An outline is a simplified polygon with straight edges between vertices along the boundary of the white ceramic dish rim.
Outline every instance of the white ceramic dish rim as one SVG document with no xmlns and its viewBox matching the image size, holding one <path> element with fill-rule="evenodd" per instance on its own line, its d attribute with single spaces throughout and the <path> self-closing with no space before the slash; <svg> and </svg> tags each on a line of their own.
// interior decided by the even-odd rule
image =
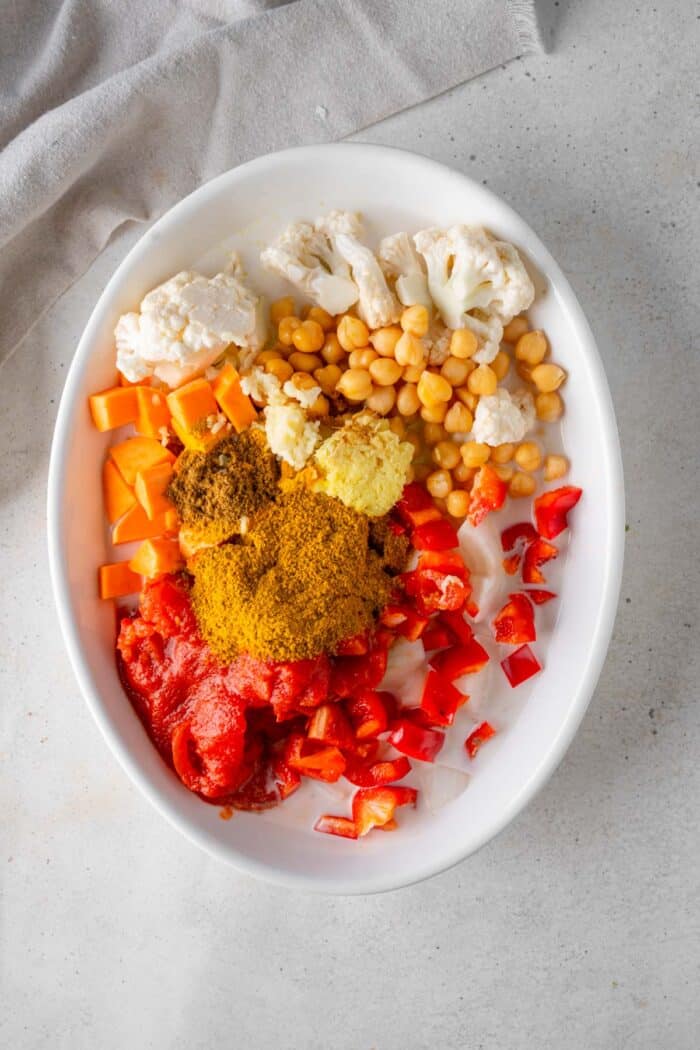
<svg viewBox="0 0 700 1050">
<path fill-rule="evenodd" d="M 344 143 L 304 147 L 268 154 L 221 174 L 175 205 L 148 230 L 122 261 L 103 291 L 86 326 L 69 369 L 55 425 L 48 476 L 47 521 L 49 565 L 58 616 L 69 657 L 84 698 L 104 738 L 127 774 L 154 806 L 174 826 L 202 849 L 248 874 L 286 887 L 340 894 L 381 892 L 410 885 L 454 866 L 490 841 L 522 810 L 552 775 L 571 743 L 592 696 L 604 662 L 615 619 L 622 574 L 624 543 L 624 496 L 622 464 L 614 410 L 599 352 L 587 320 L 565 275 L 534 232 L 526 227 L 544 262 L 547 276 L 554 281 L 585 349 L 590 374 L 599 401 L 603 425 L 602 444 L 606 454 L 607 498 L 610 544 L 601 554 L 607 564 L 596 629 L 590 643 L 587 667 L 570 702 L 568 715 L 546 756 L 515 798 L 469 842 L 457 842 L 447 858 L 421 860 L 405 877 L 372 878 L 348 883 L 283 871 L 253 859 L 213 840 L 204 830 L 183 819 L 179 811 L 154 788 L 110 724 L 81 649 L 79 633 L 70 612 L 70 587 L 61 553 L 61 497 L 66 475 L 65 451 L 72 416 L 80 391 L 82 376 L 93 345 L 103 302 L 108 301 L 130 268 L 152 248 L 152 241 L 170 226 L 178 224 L 239 174 L 261 174 L 285 159 L 302 155 L 312 165 L 319 152 L 342 151 L 351 163 L 352 155 L 381 164 L 383 155 L 399 156 L 422 169 L 422 177 L 447 173 L 492 199 L 506 216 L 527 227 L 518 214 L 493 193 L 445 165 L 413 153 L 384 146 Z"/>
</svg>

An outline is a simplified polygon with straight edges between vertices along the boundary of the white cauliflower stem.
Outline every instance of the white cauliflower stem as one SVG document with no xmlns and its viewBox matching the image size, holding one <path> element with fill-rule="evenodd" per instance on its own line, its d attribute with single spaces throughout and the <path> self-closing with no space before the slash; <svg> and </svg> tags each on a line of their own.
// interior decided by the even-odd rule
<svg viewBox="0 0 700 1050">
<path fill-rule="evenodd" d="M 405 306 L 420 304 L 425 306 L 428 310 L 432 310 L 433 304 L 429 290 L 427 276 L 423 262 L 408 234 L 401 232 L 384 238 L 380 243 L 378 253 L 385 274 L 395 278 L 395 289 L 400 302 Z"/>
<path fill-rule="evenodd" d="M 380 265 L 373 252 L 360 241 L 363 232 L 359 218 L 356 214 L 340 211 L 334 211 L 316 221 L 316 230 L 327 237 L 334 249 L 351 269 L 353 280 L 359 292 L 358 313 L 370 328 L 378 328 L 395 322 L 399 319 L 401 311 L 400 305 L 388 286 Z"/>
<path fill-rule="evenodd" d="M 307 223 L 297 223 L 291 225 L 269 246 L 261 254 L 261 262 L 266 269 L 285 278 L 311 300 L 333 315 L 343 313 L 358 300 L 359 294 L 357 287 L 351 278 L 348 264 L 323 235 Z"/>
<path fill-rule="evenodd" d="M 426 261 L 430 294 L 448 328 L 469 328 L 477 335 L 480 345 L 474 357 L 478 363 L 487 363 L 494 359 L 498 351 L 504 324 L 531 305 L 534 298 L 534 288 L 517 251 L 512 245 L 494 240 L 482 228 L 457 225 L 445 231 L 433 228 L 422 231 L 413 238 L 416 248 Z"/>
</svg>

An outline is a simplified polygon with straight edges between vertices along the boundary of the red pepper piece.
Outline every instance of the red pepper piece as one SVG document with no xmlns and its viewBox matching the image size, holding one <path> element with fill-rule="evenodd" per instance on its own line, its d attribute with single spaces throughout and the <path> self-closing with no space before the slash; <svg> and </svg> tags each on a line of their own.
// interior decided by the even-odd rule
<svg viewBox="0 0 700 1050">
<path fill-rule="evenodd" d="M 283 801 L 299 788 L 301 781 L 301 777 L 299 773 L 288 765 L 281 755 L 272 760 L 272 769 L 277 785 L 277 789 L 281 800 Z"/>
<path fill-rule="evenodd" d="M 412 533 L 411 541 L 414 548 L 418 550 L 441 551 L 457 548 L 459 544 L 456 531 L 451 523 L 440 516 L 440 520 L 432 520 L 418 526 Z"/>
<path fill-rule="evenodd" d="M 526 584 L 535 584 L 546 583 L 545 578 L 538 567 L 550 560 L 556 559 L 559 550 L 552 544 L 543 539 L 537 539 L 526 550 L 523 562 L 522 578 Z"/>
<path fill-rule="evenodd" d="M 538 538 L 538 534 L 533 525 L 529 522 L 520 522 L 506 528 L 501 534 L 502 551 L 506 552 L 510 552 L 517 546 L 521 547 L 534 541 Z"/>
<path fill-rule="evenodd" d="M 401 718 L 395 723 L 389 738 L 390 743 L 399 751 L 421 761 L 432 762 L 441 749 L 444 743 L 444 734 L 432 729 L 419 727 L 407 718 Z"/>
<path fill-rule="evenodd" d="M 516 650 L 501 662 L 502 668 L 512 687 L 514 688 L 536 674 L 541 670 L 541 665 L 528 645 L 524 645 Z"/>
<path fill-rule="evenodd" d="M 479 607 L 473 599 L 470 599 L 467 603 L 465 607 L 466 612 L 470 617 L 475 618 L 479 615 Z"/>
<path fill-rule="evenodd" d="M 555 593 L 547 590 L 537 589 L 530 589 L 521 593 L 527 594 L 527 597 L 537 605 L 545 604 L 558 596 Z"/>
<path fill-rule="evenodd" d="M 439 520 L 442 516 L 427 491 L 420 483 L 412 482 L 404 487 L 401 499 L 397 502 L 395 509 L 401 519 L 413 528 L 431 521 Z"/>
<path fill-rule="evenodd" d="M 507 486 L 489 465 L 485 464 L 479 470 L 475 476 L 471 491 L 467 521 L 474 527 L 479 525 L 489 513 L 502 507 L 507 493 Z"/>
<path fill-rule="evenodd" d="M 396 759 L 371 763 L 348 762 L 344 776 L 353 784 L 360 787 L 374 787 L 392 783 L 405 777 L 411 771 L 411 766 L 407 757 L 403 755 Z"/>
<path fill-rule="evenodd" d="M 580 501 L 582 489 L 575 486 L 568 485 L 545 493 L 535 499 L 534 504 L 534 512 L 538 532 L 546 539 L 553 539 L 568 527 L 567 513 Z"/>
<path fill-rule="evenodd" d="M 401 636 L 406 638 L 411 641 L 417 641 L 422 635 L 429 622 L 429 617 L 426 615 L 421 615 L 411 608 L 408 612 L 407 617 L 403 624 L 396 628 L 396 633 Z"/>
<path fill-rule="evenodd" d="M 330 815 L 323 815 L 317 821 L 314 826 L 314 830 L 328 834 L 353 839 L 357 839 L 359 835 L 355 821 L 349 818 Z"/>
<path fill-rule="evenodd" d="M 333 703 L 324 703 L 315 710 L 311 718 L 307 732 L 308 739 L 317 741 L 343 749 L 351 749 L 354 745 L 354 734 L 349 721 L 339 704 Z"/>
<path fill-rule="evenodd" d="M 470 759 L 474 758 L 482 744 L 495 735 L 496 731 L 486 720 L 479 725 L 470 733 L 465 742 L 465 748 Z"/>
<path fill-rule="evenodd" d="M 385 674 L 388 659 L 386 649 L 378 648 L 362 656 L 345 656 L 334 659 L 331 673 L 329 693 L 342 698 L 350 697 L 364 689 L 373 689 L 378 686 Z"/>
<path fill-rule="evenodd" d="M 399 786 L 360 789 L 355 794 L 352 805 L 353 819 L 359 836 L 364 836 L 374 827 L 386 827 L 393 819 L 395 811 L 399 806 L 408 805 L 416 806 L 417 792 L 414 788 Z"/>
<path fill-rule="evenodd" d="M 468 643 L 440 652 L 431 658 L 430 665 L 449 681 L 453 681 L 467 674 L 477 673 L 485 666 L 489 659 L 489 655 L 476 639 L 472 638 Z"/>
<path fill-rule="evenodd" d="M 407 594 L 416 599 L 416 604 L 422 613 L 430 614 L 439 610 L 456 610 L 462 608 L 470 593 L 470 587 L 457 575 L 447 575 L 439 571 L 418 569 L 402 575 L 401 579 Z"/>
<path fill-rule="evenodd" d="M 514 575 L 517 573 L 521 560 L 521 556 L 518 552 L 512 555 L 503 559 L 502 564 L 504 571 L 509 575 Z"/>
<path fill-rule="evenodd" d="M 459 576 L 463 580 L 468 579 L 469 573 L 461 554 L 454 551 L 439 551 L 425 550 L 419 555 L 418 570 L 432 570 L 446 574 Z"/>
<path fill-rule="evenodd" d="M 339 779 L 345 769 L 346 761 L 339 749 L 335 746 L 319 747 L 317 742 L 309 740 L 299 734 L 294 733 L 288 739 L 284 753 L 284 759 L 290 767 L 303 775 L 328 782 L 333 782 Z"/>
<path fill-rule="evenodd" d="M 454 636 L 447 626 L 434 619 L 426 628 L 422 636 L 422 641 L 425 653 L 446 648 L 454 644 L 456 640 Z"/>
<path fill-rule="evenodd" d="M 368 632 L 364 631 L 350 638 L 341 641 L 337 646 L 335 651 L 337 655 L 365 655 L 369 650 Z"/>
<path fill-rule="evenodd" d="M 433 725 L 448 726 L 452 725 L 456 712 L 468 699 L 466 695 L 461 693 L 451 682 L 433 669 L 430 669 L 426 677 L 421 698 L 421 708 Z"/>
<path fill-rule="evenodd" d="M 438 617 L 438 621 L 442 624 L 447 626 L 454 635 L 457 641 L 466 644 L 473 638 L 473 632 L 471 628 L 464 618 L 463 614 L 458 611 L 450 611 L 446 610 L 441 612 Z"/>
<path fill-rule="evenodd" d="M 534 610 L 531 602 L 524 593 L 509 594 L 509 600 L 494 618 L 495 640 L 500 643 L 518 645 L 536 640 L 536 631 L 534 621 Z"/>
<path fill-rule="evenodd" d="M 412 611 L 410 607 L 396 603 L 387 605 L 380 613 L 379 620 L 381 624 L 392 629 L 396 629 L 407 622 Z"/>
<path fill-rule="evenodd" d="M 355 735 L 358 740 L 363 740 L 374 737 L 387 730 L 389 720 L 386 706 L 379 693 L 372 690 L 366 690 L 353 697 L 347 698 L 346 707 L 352 723 Z"/>
</svg>

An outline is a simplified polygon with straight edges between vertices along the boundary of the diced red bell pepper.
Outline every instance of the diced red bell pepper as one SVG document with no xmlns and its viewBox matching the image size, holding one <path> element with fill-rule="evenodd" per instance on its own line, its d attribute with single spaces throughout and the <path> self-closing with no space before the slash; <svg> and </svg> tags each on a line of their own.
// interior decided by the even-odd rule
<svg viewBox="0 0 700 1050">
<path fill-rule="evenodd" d="M 541 670 L 541 665 L 528 645 L 524 645 L 501 661 L 502 668 L 512 687 L 514 688 L 536 674 Z"/>
<path fill-rule="evenodd" d="M 452 646 L 456 640 L 453 634 L 445 624 L 440 623 L 438 619 L 434 619 L 428 624 L 421 638 L 425 653 Z"/>
<path fill-rule="evenodd" d="M 408 606 L 396 603 L 384 607 L 379 616 L 379 622 L 388 628 L 395 629 L 406 623 L 412 610 Z"/>
<path fill-rule="evenodd" d="M 425 680 L 421 700 L 421 708 L 434 725 L 447 726 L 452 725 L 456 712 L 468 699 L 466 695 L 461 693 L 451 682 L 433 669 L 429 669 Z"/>
<path fill-rule="evenodd" d="M 360 836 L 354 820 L 346 817 L 341 817 L 330 815 L 323 815 L 317 821 L 314 826 L 314 830 L 328 834 L 352 839 L 356 839 Z"/>
<path fill-rule="evenodd" d="M 353 798 L 352 809 L 354 822 L 359 836 L 364 836 L 374 827 L 387 826 L 392 821 L 397 807 L 405 805 L 416 805 L 417 791 L 412 788 L 401 786 L 364 788 L 358 790 Z"/>
<path fill-rule="evenodd" d="M 453 681 L 467 674 L 479 673 L 489 660 L 489 655 L 476 639 L 472 638 L 469 642 L 440 652 L 431 658 L 430 665 L 449 681 Z"/>
<path fill-rule="evenodd" d="M 538 584 L 547 582 L 539 567 L 543 564 L 558 557 L 558 549 L 552 544 L 543 539 L 537 539 L 526 550 L 523 562 L 522 578 L 526 584 Z"/>
<path fill-rule="evenodd" d="M 486 720 L 479 725 L 470 733 L 465 742 L 465 748 L 470 759 L 474 758 L 482 744 L 495 735 L 496 731 Z"/>
<path fill-rule="evenodd" d="M 531 601 L 532 601 L 537 605 L 545 604 L 558 596 L 555 593 L 547 590 L 537 589 L 529 589 L 522 593 L 525 593 Z"/>
<path fill-rule="evenodd" d="M 373 690 L 365 690 L 346 700 L 346 708 L 351 720 L 356 738 L 362 740 L 375 737 L 387 730 L 389 721 L 386 706 L 379 693 Z"/>
<path fill-rule="evenodd" d="M 415 599 L 420 612 L 427 614 L 440 610 L 456 610 L 462 608 L 471 592 L 470 586 L 462 579 L 455 575 L 447 575 L 439 571 L 418 569 L 404 574 L 401 578 L 407 594 Z"/>
<path fill-rule="evenodd" d="M 459 544 L 456 531 L 453 525 L 441 516 L 439 520 L 429 521 L 414 528 L 411 538 L 412 545 L 416 550 L 427 551 L 443 551 L 456 548 Z"/>
<path fill-rule="evenodd" d="M 534 500 L 534 512 L 537 529 L 540 535 L 546 539 L 553 539 L 568 527 L 567 513 L 580 501 L 583 489 L 569 485 L 544 493 Z"/>
<path fill-rule="evenodd" d="M 518 552 L 503 559 L 502 564 L 504 570 L 507 575 L 514 575 L 517 573 L 521 560 L 521 556 Z"/>
<path fill-rule="evenodd" d="M 444 744 L 444 733 L 428 728 L 421 728 L 407 718 L 400 718 L 394 725 L 389 737 L 390 743 L 399 751 L 413 758 L 432 763 Z"/>
<path fill-rule="evenodd" d="M 395 510 L 403 521 L 414 528 L 431 521 L 435 521 L 441 519 L 441 514 L 426 489 L 419 482 L 412 482 L 404 487 L 402 496 L 395 506 Z"/>
<path fill-rule="evenodd" d="M 522 547 L 534 541 L 539 537 L 533 525 L 529 522 L 519 522 L 503 530 L 501 534 L 502 551 L 509 552 L 516 548 L 516 546 Z"/>
<path fill-rule="evenodd" d="M 277 785 L 277 789 L 282 802 L 298 789 L 301 783 L 301 777 L 299 773 L 288 765 L 281 755 L 272 760 L 272 769 Z"/>
<path fill-rule="evenodd" d="M 519 645 L 536 640 L 536 632 L 534 620 L 534 609 L 532 604 L 524 593 L 509 594 L 509 600 L 494 618 L 495 638 L 497 642 L 506 644 Z"/>
<path fill-rule="evenodd" d="M 350 638 L 345 639 L 338 644 L 335 651 L 337 655 L 365 655 L 369 650 L 368 632 L 364 631 Z"/>
<path fill-rule="evenodd" d="M 478 617 L 479 613 L 479 607 L 475 601 L 470 598 L 465 607 L 465 611 L 470 617 L 474 618 Z"/>
<path fill-rule="evenodd" d="M 438 621 L 448 627 L 458 641 L 464 644 L 470 642 L 473 637 L 473 632 L 470 626 L 466 621 L 462 612 L 445 610 L 440 613 L 438 617 Z"/>
<path fill-rule="evenodd" d="M 308 739 L 317 741 L 343 749 L 351 749 L 354 745 L 354 734 L 349 721 L 345 713 L 338 703 L 324 703 L 317 708 L 311 717 L 307 733 Z"/>
<path fill-rule="evenodd" d="M 446 574 L 459 576 L 463 580 L 468 578 L 469 572 L 462 556 L 457 552 L 449 550 L 439 551 L 425 550 L 419 555 L 418 570 L 432 570 Z"/>
<path fill-rule="evenodd" d="M 377 648 L 362 656 L 347 656 L 334 658 L 330 680 L 329 694 L 343 698 L 351 697 L 363 689 L 373 689 L 377 687 L 385 675 L 388 657 L 386 649 Z"/>
<path fill-rule="evenodd" d="M 328 782 L 333 782 L 339 779 L 345 769 L 346 763 L 345 758 L 337 747 L 333 746 L 319 747 L 317 742 L 308 740 L 300 734 L 295 733 L 290 736 L 286 744 L 284 752 L 284 760 L 290 767 L 303 775 Z"/>
<path fill-rule="evenodd" d="M 474 479 L 470 495 L 470 502 L 466 520 L 474 527 L 478 526 L 490 512 L 498 509 L 503 506 L 507 492 L 507 486 L 487 463 L 486 464 L 479 469 Z"/>
<path fill-rule="evenodd" d="M 405 622 L 395 629 L 397 634 L 408 639 L 410 641 L 417 641 L 422 635 L 429 622 L 429 616 L 420 614 L 411 608 Z"/>
<path fill-rule="evenodd" d="M 348 762 L 344 776 L 353 784 L 360 787 L 373 787 L 392 783 L 405 777 L 411 770 L 410 762 L 404 754 L 397 759 L 370 763 L 363 763 L 352 761 Z"/>
</svg>

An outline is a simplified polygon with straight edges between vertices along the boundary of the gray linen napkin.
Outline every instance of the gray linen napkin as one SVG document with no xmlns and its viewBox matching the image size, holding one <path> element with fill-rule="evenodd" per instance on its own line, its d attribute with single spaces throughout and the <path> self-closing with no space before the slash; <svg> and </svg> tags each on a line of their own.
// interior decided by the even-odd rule
<svg viewBox="0 0 700 1050">
<path fill-rule="evenodd" d="M 533 0 L 188 0 L 25 0 L 4 6 L 0 47 L 0 278 L 4 314 L 0 328 L 0 363 L 8 356 L 48 307 L 83 273 L 115 232 L 128 222 L 153 220 L 200 183 L 256 155 L 293 145 L 340 139 L 541 45 Z"/>
</svg>

